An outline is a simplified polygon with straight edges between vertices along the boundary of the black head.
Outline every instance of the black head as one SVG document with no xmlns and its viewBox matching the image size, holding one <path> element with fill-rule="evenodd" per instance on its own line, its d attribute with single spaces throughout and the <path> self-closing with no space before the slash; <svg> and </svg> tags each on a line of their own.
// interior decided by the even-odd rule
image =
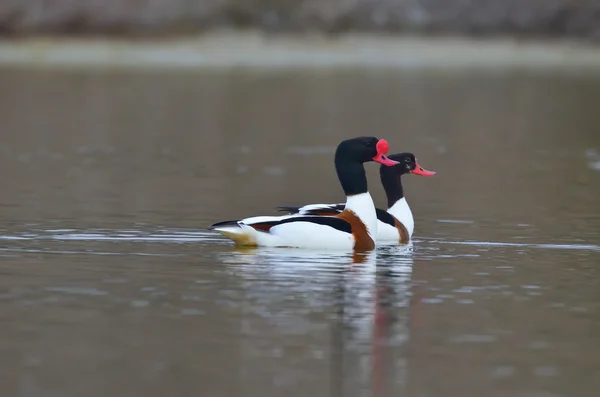
<svg viewBox="0 0 600 397">
<path fill-rule="evenodd" d="M 358 137 L 342 141 L 338 146 L 335 155 L 335 164 L 337 173 L 343 188 L 347 195 L 359 194 L 367 192 L 367 184 L 365 172 L 363 164 L 370 161 L 375 161 L 380 163 L 385 166 L 391 167 L 399 163 L 388 159 L 386 155 L 389 145 L 384 139 L 379 139 L 375 137 Z"/>
<path fill-rule="evenodd" d="M 390 155 L 388 158 L 399 163 L 392 167 L 380 166 L 380 179 L 386 193 L 388 204 L 388 208 L 394 205 L 396 202 L 404 197 L 401 179 L 402 175 L 410 173 L 423 176 L 432 176 L 437 173 L 423 169 L 418 163 L 414 154 L 407 152 Z"/>
<path fill-rule="evenodd" d="M 336 162 L 353 162 L 362 163 L 370 161 L 375 161 L 387 166 L 392 166 L 397 164 L 397 162 L 389 160 L 386 156 L 389 146 L 385 139 L 379 139 L 375 137 L 358 137 L 343 141 L 339 144 L 336 150 L 335 159 Z"/>
<path fill-rule="evenodd" d="M 386 173 L 398 175 L 398 176 L 410 173 L 417 175 L 424 176 L 432 176 L 436 174 L 436 172 L 426 170 L 421 167 L 418 163 L 414 154 L 409 152 L 402 153 L 398 153 L 394 154 L 388 156 L 388 158 L 399 163 L 393 167 L 380 166 L 380 173 Z"/>
<path fill-rule="evenodd" d="M 379 139 L 375 137 L 359 137 L 350 139 L 343 141 L 338 145 L 335 156 L 336 160 L 348 161 L 362 163 L 372 161 L 375 156 L 377 156 L 377 146 Z"/>
</svg>

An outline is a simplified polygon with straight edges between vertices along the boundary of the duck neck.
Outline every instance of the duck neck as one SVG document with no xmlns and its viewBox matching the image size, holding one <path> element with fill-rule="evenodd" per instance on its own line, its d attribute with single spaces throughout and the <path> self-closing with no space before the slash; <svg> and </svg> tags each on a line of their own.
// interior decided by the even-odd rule
<svg viewBox="0 0 600 397">
<path fill-rule="evenodd" d="M 355 213 L 365 225 L 372 238 L 375 239 L 377 231 L 377 218 L 374 203 L 372 198 L 368 191 L 366 172 L 362 163 L 345 161 L 336 159 L 335 164 L 338 177 L 347 198 L 345 208 Z"/>
<path fill-rule="evenodd" d="M 388 167 L 382 166 L 380 169 L 380 176 L 381 182 L 386 194 L 387 200 L 387 205 L 388 209 L 394 206 L 395 203 L 404 198 L 403 185 L 402 187 L 401 175 L 397 173 L 394 167 Z"/>
<path fill-rule="evenodd" d="M 395 218 L 405 226 L 410 236 L 412 236 L 414 229 L 414 219 L 410 208 L 404 196 L 403 188 L 401 178 L 401 174 L 399 174 L 391 167 L 381 167 L 380 172 L 381 181 L 385 191 L 387 199 L 387 212 L 394 216 Z"/>
<path fill-rule="evenodd" d="M 336 159 L 335 164 L 337 175 L 346 196 L 350 196 L 362 194 L 368 192 L 368 188 L 366 174 L 363 163 L 347 161 Z"/>
</svg>

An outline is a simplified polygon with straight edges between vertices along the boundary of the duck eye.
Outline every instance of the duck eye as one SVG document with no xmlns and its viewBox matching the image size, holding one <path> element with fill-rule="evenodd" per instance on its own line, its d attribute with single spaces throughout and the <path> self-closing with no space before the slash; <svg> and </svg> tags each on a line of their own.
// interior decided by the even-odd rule
<svg viewBox="0 0 600 397">
<path fill-rule="evenodd" d="M 406 158 L 405 161 L 406 163 L 410 163 L 411 161 L 411 159 L 410 158 Z"/>
</svg>

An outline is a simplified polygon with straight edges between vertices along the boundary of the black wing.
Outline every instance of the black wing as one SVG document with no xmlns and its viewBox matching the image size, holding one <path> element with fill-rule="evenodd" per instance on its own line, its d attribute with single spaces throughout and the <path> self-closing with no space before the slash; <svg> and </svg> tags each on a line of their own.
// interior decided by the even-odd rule
<svg viewBox="0 0 600 397">
<path fill-rule="evenodd" d="M 300 217 L 288 218 L 283 220 L 269 221 L 250 224 L 250 226 L 257 230 L 268 232 L 271 227 L 288 223 L 303 221 L 329 226 L 346 233 L 352 233 L 352 228 L 350 223 L 342 219 L 333 217 L 311 216 L 298 216 Z"/>
<path fill-rule="evenodd" d="M 382 222 L 390 225 L 395 227 L 395 218 L 390 214 L 388 212 L 378 208 L 376 208 L 376 211 L 377 219 Z"/>
</svg>

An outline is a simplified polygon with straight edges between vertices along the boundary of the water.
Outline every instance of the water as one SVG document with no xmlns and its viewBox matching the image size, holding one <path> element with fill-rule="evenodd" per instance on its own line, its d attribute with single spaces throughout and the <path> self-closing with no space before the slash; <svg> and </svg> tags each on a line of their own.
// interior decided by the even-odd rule
<svg viewBox="0 0 600 397">
<path fill-rule="evenodd" d="M 600 75 L 554 74 L 523 70 L 509 72 L 463 71 L 323 70 L 315 71 L 245 72 L 55 72 L 3 70 L 0 76 L 0 117 L 2 121 L 0 217 L 0 320 L 0 379 L 4 396 L 267 396 L 556 397 L 595 396 L 600 385 L 600 201 L 600 175 L 597 164 L 600 147 Z M 388 138 L 392 152 L 414 151 L 423 167 L 439 172 L 434 178 L 404 177 L 405 192 L 416 218 L 416 235 L 411 247 L 384 247 L 368 256 L 295 250 L 237 249 L 205 227 L 219 220 L 270 213 L 275 206 L 344 200 L 332 166 L 332 153 L 339 140 L 362 134 Z M 385 202 L 374 163 L 367 166 L 371 192 L 381 207 Z"/>
</svg>

